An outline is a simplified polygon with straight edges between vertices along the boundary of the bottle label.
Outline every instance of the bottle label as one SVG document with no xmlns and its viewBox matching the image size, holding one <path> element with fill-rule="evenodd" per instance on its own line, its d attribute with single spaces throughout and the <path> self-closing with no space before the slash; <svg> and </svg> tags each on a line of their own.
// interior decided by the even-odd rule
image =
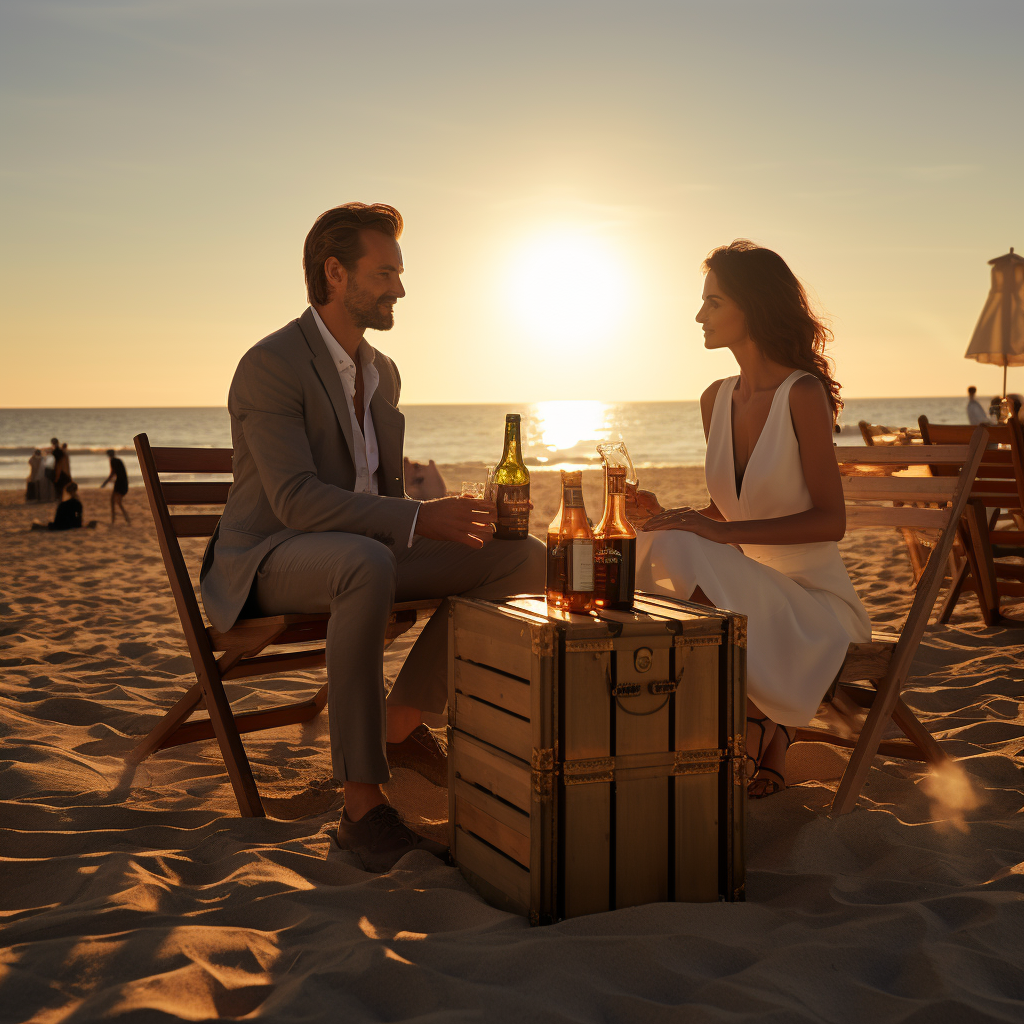
<svg viewBox="0 0 1024 1024">
<path fill-rule="evenodd" d="M 496 490 L 497 521 L 495 535 L 503 539 L 519 539 L 527 537 L 529 524 L 529 484 L 524 485 L 497 485 Z"/>
<path fill-rule="evenodd" d="M 632 538 L 616 538 L 595 541 L 595 586 L 594 601 L 600 607 L 627 609 L 632 606 L 635 586 L 635 556 L 636 540 Z"/>
<path fill-rule="evenodd" d="M 582 540 L 573 539 L 567 561 L 567 589 L 576 592 L 592 592 L 594 588 L 594 568 L 593 541 L 588 539 Z"/>
<path fill-rule="evenodd" d="M 567 508 L 584 508 L 582 487 L 565 486 L 563 492 L 564 506 Z"/>
</svg>

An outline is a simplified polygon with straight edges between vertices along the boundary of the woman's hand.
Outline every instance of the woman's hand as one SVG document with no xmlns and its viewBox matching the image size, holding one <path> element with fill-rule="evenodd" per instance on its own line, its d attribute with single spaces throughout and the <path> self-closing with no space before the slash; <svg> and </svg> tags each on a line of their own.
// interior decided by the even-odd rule
<svg viewBox="0 0 1024 1024">
<path fill-rule="evenodd" d="M 693 533 L 718 543 L 729 543 L 725 535 L 727 524 L 707 517 L 691 507 L 687 506 L 666 510 L 650 518 L 643 527 L 644 532 L 663 530 L 682 530 Z"/>
<path fill-rule="evenodd" d="M 643 490 L 626 485 L 626 493 L 625 514 L 627 519 L 634 528 L 643 528 L 644 524 L 653 516 L 664 511 L 653 491 Z"/>
</svg>

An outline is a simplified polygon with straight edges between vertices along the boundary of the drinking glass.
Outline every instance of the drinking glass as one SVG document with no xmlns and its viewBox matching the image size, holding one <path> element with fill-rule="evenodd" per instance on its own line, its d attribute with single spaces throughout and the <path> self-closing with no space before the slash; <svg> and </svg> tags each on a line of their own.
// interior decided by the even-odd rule
<svg viewBox="0 0 1024 1024">
<path fill-rule="evenodd" d="M 485 497 L 485 484 L 478 482 L 463 481 L 461 485 L 461 496 L 482 499 Z"/>
<path fill-rule="evenodd" d="M 637 475 L 627 448 L 624 441 L 599 443 L 596 447 L 598 452 L 607 465 L 626 468 L 625 484 L 629 487 L 635 489 L 638 483 Z"/>
</svg>

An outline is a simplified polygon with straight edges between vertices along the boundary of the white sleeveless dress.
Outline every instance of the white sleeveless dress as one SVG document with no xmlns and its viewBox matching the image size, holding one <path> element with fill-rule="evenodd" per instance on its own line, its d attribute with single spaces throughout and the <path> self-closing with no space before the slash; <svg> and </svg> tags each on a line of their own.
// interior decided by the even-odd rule
<svg viewBox="0 0 1024 1024">
<path fill-rule="evenodd" d="M 742 545 L 742 551 L 681 530 L 640 532 L 637 544 L 637 589 L 687 599 L 697 585 L 716 606 L 743 613 L 748 616 L 747 657 L 748 696 L 772 721 L 789 726 L 805 726 L 815 715 L 821 699 L 838 672 L 850 642 L 868 642 L 871 637 L 871 622 L 851 583 L 836 542 L 779 545 Z M 732 432 L 732 399 L 739 377 L 724 379 L 717 394 L 710 424 L 705 465 L 706 483 L 712 499 L 727 521 L 780 518 L 813 507 L 801 464 L 799 446 L 790 414 L 789 396 L 793 383 L 805 373 L 796 370 L 776 390 L 765 426 L 752 452 L 737 495 Z"/>
</svg>

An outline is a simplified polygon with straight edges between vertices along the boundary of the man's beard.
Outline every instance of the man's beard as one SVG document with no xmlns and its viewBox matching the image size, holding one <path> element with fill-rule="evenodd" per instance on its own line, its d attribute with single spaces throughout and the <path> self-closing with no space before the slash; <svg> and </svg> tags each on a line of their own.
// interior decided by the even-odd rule
<svg viewBox="0 0 1024 1024">
<path fill-rule="evenodd" d="M 344 306 L 354 325 L 358 329 L 390 330 L 394 325 L 393 303 L 397 300 L 397 296 L 389 295 L 374 297 L 351 286 L 345 291 Z"/>
</svg>

